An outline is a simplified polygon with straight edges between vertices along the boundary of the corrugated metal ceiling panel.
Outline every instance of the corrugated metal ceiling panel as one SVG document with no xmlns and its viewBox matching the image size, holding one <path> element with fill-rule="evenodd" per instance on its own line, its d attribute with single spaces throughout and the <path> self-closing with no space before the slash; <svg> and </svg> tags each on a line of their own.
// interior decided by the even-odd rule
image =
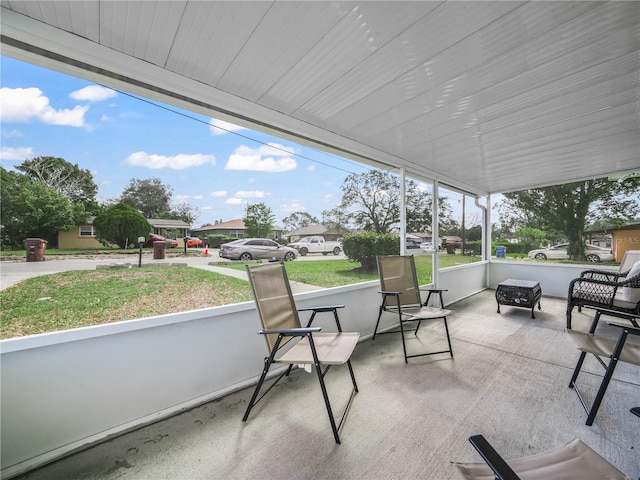
<svg viewBox="0 0 640 480">
<path fill-rule="evenodd" d="M 397 167 L 406 166 L 410 175 L 444 178 L 476 192 L 502 191 L 606 175 L 610 172 L 640 168 L 640 2 L 271 2 L 133 1 L 127 2 L 1 1 L 2 6 L 80 37 L 44 45 L 41 35 L 27 36 L 29 25 L 13 15 L 7 25 L 22 42 L 40 42 L 36 47 L 58 49 L 58 54 L 79 60 L 86 47 L 104 47 L 123 54 L 120 74 L 148 82 L 156 89 L 173 88 L 177 98 L 189 96 L 202 107 L 211 101 L 215 107 L 258 122 L 294 132 Z M 144 64 L 154 64 L 167 70 L 167 74 L 144 75 Z M 95 43 L 83 48 L 81 36 Z"/>
</svg>

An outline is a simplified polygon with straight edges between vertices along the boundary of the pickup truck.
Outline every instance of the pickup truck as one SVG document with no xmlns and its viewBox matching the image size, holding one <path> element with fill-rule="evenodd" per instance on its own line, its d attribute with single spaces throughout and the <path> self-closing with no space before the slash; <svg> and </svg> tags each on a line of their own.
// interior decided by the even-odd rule
<svg viewBox="0 0 640 480">
<path fill-rule="evenodd" d="M 309 253 L 321 253 L 324 255 L 331 253 L 334 255 L 339 255 L 341 251 L 341 244 L 337 241 L 325 241 L 324 237 L 320 236 L 308 236 L 302 238 L 296 242 L 287 245 L 297 250 L 301 256 L 305 256 Z"/>
</svg>

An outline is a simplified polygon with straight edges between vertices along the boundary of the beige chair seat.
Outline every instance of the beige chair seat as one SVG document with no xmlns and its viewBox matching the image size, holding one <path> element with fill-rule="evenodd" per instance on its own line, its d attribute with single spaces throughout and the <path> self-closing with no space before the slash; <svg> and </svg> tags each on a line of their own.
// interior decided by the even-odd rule
<svg viewBox="0 0 640 480">
<path fill-rule="evenodd" d="M 610 358 L 618 340 L 594 334 L 573 330 L 567 330 L 568 335 L 579 350 L 601 356 Z M 626 343 L 619 357 L 619 361 L 640 366 L 640 345 Z"/>
<path fill-rule="evenodd" d="M 542 453 L 515 460 L 507 461 L 508 466 L 523 480 L 632 480 L 612 465 L 579 439 L 575 439 L 565 445 Z M 493 471 L 486 463 L 476 462 L 472 463 L 453 463 L 461 478 L 468 480 L 492 480 L 496 477 Z"/>
<path fill-rule="evenodd" d="M 343 332 L 339 333 L 313 333 L 313 340 L 319 362 L 326 365 L 342 365 L 348 361 L 357 344 L 360 334 L 356 332 Z M 300 364 L 314 364 L 314 360 L 308 338 L 304 337 L 297 343 L 291 349 L 275 360 L 277 363 Z"/>
</svg>

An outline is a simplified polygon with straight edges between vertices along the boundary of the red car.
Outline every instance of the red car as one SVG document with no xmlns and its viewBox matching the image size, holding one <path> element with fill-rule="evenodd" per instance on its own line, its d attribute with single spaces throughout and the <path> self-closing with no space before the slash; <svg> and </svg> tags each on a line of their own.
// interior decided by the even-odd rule
<svg viewBox="0 0 640 480">
<path fill-rule="evenodd" d="M 157 241 L 164 241 L 169 248 L 174 248 L 178 247 L 178 241 L 171 239 L 167 239 L 164 237 L 153 233 L 149 233 L 149 238 L 144 245 L 144 247 L 151 248 L 153 247 L 153 243 Z"/>
<path fill-rule="evenodd" d="M 187 242 L 187 247 L 200 247 L 200 248 L 204 247 L 204 244 L 202 240 L 197 237 L 184 237 Z"/>
</svg>

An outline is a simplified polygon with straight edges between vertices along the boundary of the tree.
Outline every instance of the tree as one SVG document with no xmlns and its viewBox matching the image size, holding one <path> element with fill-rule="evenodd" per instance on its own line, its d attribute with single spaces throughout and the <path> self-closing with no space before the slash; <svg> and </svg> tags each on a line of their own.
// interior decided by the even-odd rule
<svg viewBox="0 0 640 480">
<path fill-rule="evenodd" d="M 125 248 L 132 244 L 136 244 L 138 237 L 142 236 L 147 237 L 152 228 L 144 216 L 138 211 L 125 203 L 121 203 L 114 206 L 107 208 L 94 219 L 93 224 L 96 231 L 96 238 L 105 245 L 112 244 L 116 244 L 121 248 Z"/>
<path fill-rule="evenodd" d="M 158 178 L 143 179 L 145 180 L 132 179 L 119 198 L 119 203 L 123 203 L 128 205 L 141 212 L 147 218 L 158 218 L 162 215 L 171 211 L 170 204 L 172 193 L 172 187 L 163 184 Z"/>
<path fill-rule="evenodd" d="M 336 208 L 328 211 L 323 211 L 323 223 L 331 222 L 344 225 L 349 225 L 367 231 L 379 233 L 389 233 L 398 230 L 400 219 L 400 178 L 396 175 L 378 170 L 371 170 L 361 174 L 351 174 L 345 179 L 341 188 L 343 195 L 341 202 Z M 431 228 L 432 206 L 432 195 L 425 191 L 413 180 L 407 180 L 406 187 L 406 217 L 407 231 L 427 231 Z M 445 218 L 450 210 L 444 199 L 440 199 L 440 217 Z"/>
<path fill-rule="evenodd" d="M 273 230 L 273 224 L 275 220 L 275 216 L 272 212 L 270 208 L 263 203 L 258 203 L 254 204 L 247 204 L 245 211 L 245 216 L 243 219 L 245 227 L 245 232 L 248 237 L 259 237 L 263 238 L 268 236 Z"/>
<path fill-rule="evenodd" d="M 287 232 L 292 232 L 308 226 L 320 223 L 318 219 L 307 212 L 303 211 L 295 212 L 284 218 L 282 221 L 284 227 Z"/>
<path fill-rule="evenodd" d="M 190 225 L 194 224 L 197 218 L 197 214 L 195 210 L 192 206 L 185 202 L 181 202 L 173 206 L 170 219 L 181 220 Z"/>
<path fill-rule="evenodd" d="M 87 212 L 97 213 L 98 205 L 95 199 L 97 192 L 97 186 L 90 171 L 86 169 L 80 169 L 77 164 L 72 164 L 62 158 L 45 156 L 25 161 L 15 168 L 22 172 L 33 181 L 39 181 L 55 192 L 67 198 L 70 202 L 82 204 Z"/>
<path fill-rule="evenodd" d="M 532 250 L 541 246 L 546 239 L 546 233 L 542 230 L 537 229 L 529 227 L 524 227 L 519 229 L 515 232 L 515 236 L 525 252 Z"/>
<path fill-rule="evenodd" d="M 77 208 L 66 198 L 39 181 L 33 181 L 26 175 L 0 168 L 1 181 L 0 186 L 0 200 L 2 207 L 0 211 L 0 219 L 2 243 L 16 247 L 20 247 L 25 238 L 32 237 L 41 238 L 55 244 L 58 230 L 71 230 L 76 224 Z"/>
<path fill-rule="evenodd" d="M 603 218 L 618 219 L 633 219 L 640 211 L 640 178 L 631 178 L 621 181 L 610 181 L 605 178 L 601 178 L 567 184 L 504 194 L 500 210 L 500 219 L 512 228 L 528 226 L 546 231 L 548 238 L 554 235 L 554 231 L 560 231 L 569 242 L 568 253 L 570 258 L 576 260 L 584 260 L 584 233 L 586 225 Z"/>
</svg>

